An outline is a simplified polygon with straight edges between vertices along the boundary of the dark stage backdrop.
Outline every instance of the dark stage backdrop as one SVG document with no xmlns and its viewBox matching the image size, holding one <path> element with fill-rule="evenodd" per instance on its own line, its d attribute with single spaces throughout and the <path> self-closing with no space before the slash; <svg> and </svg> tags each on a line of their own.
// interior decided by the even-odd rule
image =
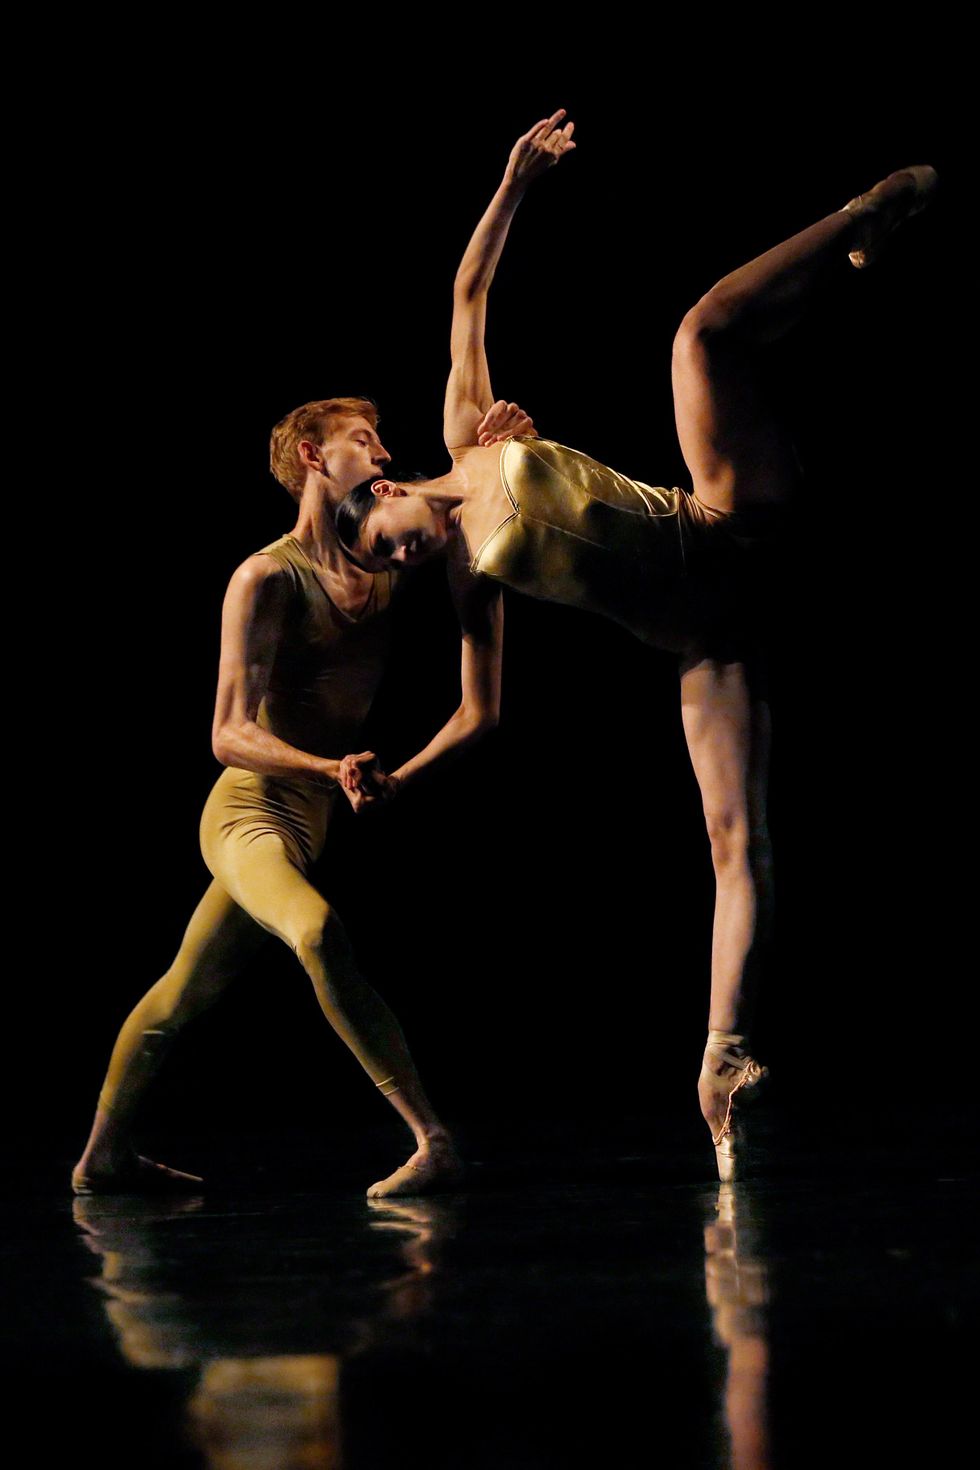
<svg viewBox="0 0 980 1470">
<path fill-rule="evenodd" d="M 147 68 L 92 71 L 69 97 L 52 185 L 61 229 L 39 243 L 38 336 L 24 371 L 48 417 L 38 468 L 57 482 L 52 519 L 32 526 L 49 555 L 42 603 L 56 610 L 68 656 L 42 646 L 48 773 L 24 776 L 41 842 L 29 859 L 41 892 L 32 1022 L 11 1051 L 51 1078 L 25 1136 L 67 1154 L 80 1145 L 115 1030 L 132 1002 L 166 967 L 208 877 L 196 843 L 200 809 L 218 769 L 209 749 L 221 601 L 228 576 L 245 556 L 291 527 L 293 504 L 266 472 L 269 427 L 299 401 L 337 393 L 375 396 L 396 473 L 442 472 L 441 414 L 454 268 L 519 132 L 560 104 L 577 123 L 578 151 L 532 190 L 519 211 L 491 296 L 488 349 L 494 390 L 527 406 L 541 431 L 653 484 L 690 484 L 673 435 L 670 342 L 683 312 L 721 275 L 911 161 L 946 170 L 944 199 L 864 275 L 842 262 L 803 328 L 771 354 L 772 389 L 792 423 L 809 476 L 807 517 L 774 588 L 772 819 L 781 905 L 775 966 L 763 996 L 758 1044 L 801 1106 L 816 1068 L 829 1067 L 842 1107 L 872 1110 L 918 1086 L 919 1056 L 952 1057 L 961 1020 L 954 927 L 964 899 L 950 828 L 961 806 L 961 673 L 951 651 L 966 485 L 951 445 L 947 357 L 964 254 L 944 72 L 955 43 L 928 36 L 902 65 L 874 50 L 800 72 L 798 56 L 771 67 L 715 45 L 708 67 L 692 48 L 593 81 L 584 40 L 574 63 L 521 66 L 515 48 L 437 73 L 378 59 L 368 38 L 332 48 L 327 30 L 307 36 L 294 72 L 284 64 L 297 40 L 277 34 L 267 58 L 163 37 Z M 651 1137 L 693 1101 L 707 1002 L 712 879 L 696 789 L 682 742 L 675 663 L 585 615 L 508 596 L 503 722 L 484 747 L 379 816 L 339 813 L 319 875 L 350 929 L 367 973 L 398 1010 L 438 1104 L 467 1127 L 493 1117 L 650 1118 Z M 229 1131 L 377 1122 L 383 1106 L 324 1022 L 294 958 L 274 942 L 175 1058 L 155 1116 Z M 418 747 L 455 706 L 458 643 L 439 567 L 419 572 L 396 629 L 394 657 L 364 740 L 391 766 Z"/>
</svg>

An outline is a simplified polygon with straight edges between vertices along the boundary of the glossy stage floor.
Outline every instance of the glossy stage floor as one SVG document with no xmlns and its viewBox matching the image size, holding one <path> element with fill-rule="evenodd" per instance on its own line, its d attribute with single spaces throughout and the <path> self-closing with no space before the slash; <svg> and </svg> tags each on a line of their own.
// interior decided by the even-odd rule
<svg viewBox="0 0 980 1470">
<path fill-rule="evenodd" d="M 957 1421 L 971 1409 L 969 1308 L 976 1286 L 977 1185 L 942 1127 L 892 1147 L 866 1135 L 823 1151 L 777 1133 L 759 1177 L 728 1187 L 712 1182 L 703 1152 L 650 1152 L 639 1126 L 597 1129 L 572 1152 L 569 1128 L 539 1126 L 521 1137 L 470 1138 L 471 1180 L 464 1192 L 428 1200 L 367 1202 L 364 1160 L 389 1158 L 392 1138 L 350 1141 L 342 1158 L 332 1143 L 330 1180 L 318 1145 L 253 1140 L 205 1193 L 180 1199 L 70 1198 L 62 1176 L 28 1180 L 7 1215 L 7 1384 L 20 1383 L 14 1403 L 26 1408 L 30 1463 L 149 1467 L 209 1466 L 222 1470 L 410 1470 L 529 1470 L 576 1465 L 704 1467 L 949 1465 L 957 1454 Z"/>
</svg>

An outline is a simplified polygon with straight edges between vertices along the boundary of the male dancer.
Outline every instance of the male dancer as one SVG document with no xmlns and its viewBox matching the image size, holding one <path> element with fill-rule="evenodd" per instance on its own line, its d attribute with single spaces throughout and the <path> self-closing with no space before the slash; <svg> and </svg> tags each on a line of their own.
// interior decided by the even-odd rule
<svg viewBox="0 0 980 1470">
<path fill-rule="evenodd" d="M 206 803 L 201 826 L 202 853 L 214 878 L 191 919 L 173 964 L 126 1018 L 113 1051 L 88 1144 L 71 1177 L 76 1194 L 197 1186 L 201 1179 L 140 1157 L 132 1145 L 136 1111 L 171 1042 L 183 1026 L 215 1001 L 271 932 L 289 944 L 307 971 L 326 1017 L 413 1132 L 418 1147 L 406 1164 L 368 1190 L 369 1196 L 415 1194 L 453 1182 L 461 1168 L 452 1140 L 423 1091 L 398 1022 L 389 1008 L 359 974 L 339 917 L 308 877 L 322 846 L 338 790 L 343 790 L 355 808 L 391 798 L 401 786 L 494 727 L 499 717 L 501 621 L 498 599 L 454 593 L 462 624 L 461 705 L 423 750 L 388 777 L 381 772 L 371 751 L 349 757 L 383 672 L 392 573 L 368 574 L 351 562 L 335 537 L 334 510 L 354 486 L 377 478 L 390 458 L 377 433 L 377 409 L 369 399 L 337 398 L 308 403 L 288 414 L 272 431 L 271 470 L 299 504 L 294 530 L 247 559 L 232 575 L 224 602 L 213 749 L 225 768 Z M 498 401 L 476 430 L 479 443 L 534 432 L 528 417 L 514 405 Z"/>
</svg>

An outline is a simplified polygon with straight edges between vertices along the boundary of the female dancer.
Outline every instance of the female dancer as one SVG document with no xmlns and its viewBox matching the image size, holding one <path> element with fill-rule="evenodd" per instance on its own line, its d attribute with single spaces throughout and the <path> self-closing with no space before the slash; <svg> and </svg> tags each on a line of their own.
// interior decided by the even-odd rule
<svg viewBox="0 0 980 1470">
<path fill-rule="evenodd" d="M 735 1177 L 737 1113 L 767 1073 L 749 1054 L 748 1035 L 760 959 L 771 922 L 771 855 L 765 815 L 770 721 L 760 675 L 760 638 L 751 598 L 753 559 L 798 487 L 799 467 L 788 435 L 765 400 L 755 369 L 756 350 L 787 332 L 802 315 L 814 284 L 846 254 L 858 269 L 868 265 L 894 226 L 923 208 L 935 189 L 936 173 L 926 165 L 905 169 L 722 279 L 684 316 L 673 347 L 673 388 L 677 431 L 694 490 L 656 488 L 634 481 L 554 441 L 523 437 L 474 445 L 475 427 L 492 398 L 484 341 L 487 293 L 514 213 L 528 183 L 576 147 L 563 108 L 522 135 L 510 155 L 502 182 L 475 232 L 456 277 L 444 434 L 454 467 L 438 479 L 404 484 L 385 479 L 355 489 L 337 509 L 338 535 L 360 564 L 370 570 L 415 563 L 445 549 L 461 597 L 491 606 L 502 583 L 538 597 L 596 611 L 626 626 L 645 642 L 679 654 L 683 727 L 703 801 L 716 881 L 708 1035 L 698 1088 L 722 1180 Z"/>
</svg>

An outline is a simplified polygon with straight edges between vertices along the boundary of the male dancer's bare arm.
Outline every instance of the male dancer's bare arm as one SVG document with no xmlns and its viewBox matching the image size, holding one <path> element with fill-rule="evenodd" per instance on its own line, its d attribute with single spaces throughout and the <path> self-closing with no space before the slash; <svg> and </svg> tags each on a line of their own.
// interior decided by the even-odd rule
<svg viewBox="0 0 980 1470">
<path fill-rule="evenodd" d="M 271 558 L 256 554 L 245 562 L 232 575 L 223 604 L 219 674 L 212 738 L 213 752 L 221 764 L 273 776 L 299 776 L 325 784 L 339 779 L 340 759 L 319 756 L 296 749 L 255 722 L 283 633 L 290 592 L 286 574 Z"/>
</svg>

